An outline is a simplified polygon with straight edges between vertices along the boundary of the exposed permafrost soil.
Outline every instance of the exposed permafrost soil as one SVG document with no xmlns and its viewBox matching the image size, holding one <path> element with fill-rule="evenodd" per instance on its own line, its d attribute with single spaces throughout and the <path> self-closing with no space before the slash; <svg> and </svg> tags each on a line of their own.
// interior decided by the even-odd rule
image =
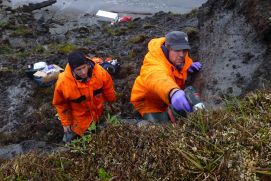
<svg viewBox="0 0 271 181">
<path fill-rule="evenodd" d="M 267 37 L 260 32 L 256 33 L 259 29 L 258 24 L 254 24 L 255 19 L 259 19 L 269 25 L 265 25 L 270 31 L 270 23 L 268 20 L 268 16 L 263 16 L 263 11 L 265 10 L 270 12 L 270 2 L 264 1 L 258 1 L 257 6 L 247 6 L 247 4 L 251 4 L 251 1 L 209 1 L 200 9 L 199 24 L 199 46 L 198 53 L 200 58 L 204 63 L 204 67 L 200 76 L 205 79 L 202 89 L 202 94 L 208 103 L 219 103 L 223 95 L 227 96 L 230 95 L 238 96 L 246 93 L 250 90 L 266 87 L 270 87 L 270 41 L 267 41 Z M 254 19 L 248 18 L 246 12 L 254 13 Z M 264 4 L 268 6 L 261 7 Z M 258 8 L 257 12 L 254 8 Z"/>
<path fill-rule="evenodd" d="M 6 21 L 9 25 L 1 26 L 0 69 L 0 97 L 1 101 L 0 110 L 0 145 L 5 146 L 0 149 L 0 157 L 10 157 L 11 152 L 17 153 L 13 148 L 24 148 L 22 152 L 38 147 L 31 144 L 24 146 L 25 140 L 35 140 L 39 149 L 46 149 L 47 145 L 43 141 L 50 143 L 59 143 L 62 136 L 62 128 L 55 115 L 55 111 L 51 104 L 53 93 L 53 87 L 47 88 L 40 88 L 24 74 L 24 70 L 28 64 L 40 61 L 45 61 L 49 64 L 54 63 L 64 67 L 66 63 L 66 53 L 54 45 L 63 45 L 69 43 L 75 45 L 79 48 L 84 48 L 86 52 L 103 57 L 110 56 L 119 60 L 121 64 L 121 70 L 118 75 L 114 77 L 115 86 L 118 97 L 117 103 L 113 104 L 113 110 L 106 107 L 106 111 L 112 114 L 118 114 L 122 118 L 134 119 L 139 118 L 129 102 L 131 88 L 135 79 L 139 72 L 142 61 L 147 50 L 147 44 L 151 38 L 162 36 L 173 30 L 182 30 L 188 32 L 192 48 L 191 55 L 194 60 L 200 60 L 203 64 L 203 70 L 193 78 L 193 83 L 201 93 L 202 97 L 210 110 L 224 104 L 222 100 L 228 96 L 239 96 L 259 88 L 270 88 L 271 76 L 271 55 L 270 51 L 271 29 L 271 2 L 267 0 L 256 1 L 252 0 L 210 0 L 197 11 L 188 15 L 176 15 L 169 13 L 158 13 L 152 17 L 148 17 L 144 19 L 137 19 L 132 22 L 111 26 L 107 23 L 92 26 L 76 27 L 64 34 L 50 34 L 50 27 L 60 26 L 63 22 L 46 21 L 33 19 L 31 13 L 13 12 L 6 10 L 6 7 L 1 7 L 1 21 Z M 23 36 L 19 34 L 16 27 L 25 25 L 27 30 Z"/>
</svg>

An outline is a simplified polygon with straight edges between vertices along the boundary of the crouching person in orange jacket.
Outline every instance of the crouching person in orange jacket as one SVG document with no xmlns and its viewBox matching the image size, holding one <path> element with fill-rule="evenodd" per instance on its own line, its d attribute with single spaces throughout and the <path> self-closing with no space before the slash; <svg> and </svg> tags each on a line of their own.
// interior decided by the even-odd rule
<svg viewBox="0 0 271 181">
<path fill-rule="evenodd" d="M 169 121 L 168 110 L 169 106 L 177 112 L 191 112 L 192 109 L 187 100 L 184 93 L 185 83 L 188 73 L 188 72 L 199 71 L 202 65 L 198 62 L 193 62 L 188 53 L 190 46 L 188 42 L 188 37 L 186 33 L 178 31 L 172 31 L 164 37 L 152 39 L 148 45 L 148 52 L 145 57 L 140 71 L 140 75 L 136 78 L 132 89 L 130 101 L 145 120 L 157 121 L 161 123 L 165 123 Z"/>
<path fill-rule="evenodd" d="M 57 81 L 54 92 L 53 103 L 56 109 L 62 125 L 64 129 L 64 133 L 63 142 L 70 142 L 73 137 L 76 137 L 76 135 L 82 136 L 86 131 L 93 121 L 97 123 L 102 113 L 103 109 L 103 105 L 104 101 L 112 102 L 116 100 L 115 96 L 112 78 L 111 77 L 106 70 L 105 70 L 99 65 L 95 63 L 90 59 L 85 56 L 82 52 L 71 52 L 68 57 L 68 63 L 63 73 L 60 74 Z"/>
</svg>

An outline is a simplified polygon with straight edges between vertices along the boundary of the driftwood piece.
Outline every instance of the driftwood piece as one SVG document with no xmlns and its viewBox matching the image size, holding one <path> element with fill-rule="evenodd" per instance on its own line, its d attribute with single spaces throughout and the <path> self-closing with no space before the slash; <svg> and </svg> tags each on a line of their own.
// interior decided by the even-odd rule
<svg viewBox="0 0 271 181">
<path fill-rule="evenodd" d="M 39 9 L 49 6 L 57 2 L 57 0 L 46 0 L 48 1 L 44 1 L 39 3 L 30 3 L 27 5 L 23 5 L 22 7 L 16 8 L 19 9 L 25 12 L 29 12 Z"/>
</svg>

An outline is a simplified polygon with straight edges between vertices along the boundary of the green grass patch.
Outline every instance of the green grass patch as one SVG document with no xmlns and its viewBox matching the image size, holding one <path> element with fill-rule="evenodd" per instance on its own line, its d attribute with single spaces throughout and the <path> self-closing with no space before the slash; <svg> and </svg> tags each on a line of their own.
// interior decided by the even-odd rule
<svg viewBox="0 0 271 181">
<path fill-rule="evenodd" d="M 8 21 L 0 21 L 0 28 L 4 29 L 8 27 L 9 24 Z"/>
<path fill-rule="evenodd" d="M 67 54 L 77 49 L 78 47 L 76 45 L 69 43 L 65 43 L 57 44 L 53 43 L 53 44 L 48 45 L 49 52 L 54 53 L 60 53 Z"/>
<path fill-rule="evenodd" d="M 22 25 L 19 26 L 18 25 L 15 29 L 14 34 L 16 36 L 21 36 L 32 35 L 33 31 L 32 33 L 32 29 L 26 26 Z"/>
<path fill-rule="evenodd" d="M 108 181 L 111 177 L 111 175 L 110 174 L 106 172 L 104 168 L 100 168 L 98 172 L 99 176 L 99 180 L 100 179 L 103 181 Z"/>
<path fill-rule="evenodd" d="M 145 23 L 144 25 L 143 23 L 143 28 L 146 29 L 158 28 L 157 27 L 157 25 L 149 24 L 150 23 Z"/>
<path fill-rule="evenodd" d="M 132 37 L 128 40 L 128 44 L 136 44 L 141 43 L 147 38 L 149 38 L 145 35 L 137 35 Z"/>
<path fill-rule="evenodd" d="M 95 41 L 90 40 L 92 39 L 87 38 L 85 40 L 84 38 L 83 44 L 87 46 L 95 44 Z"/>
<path fill-rule="evenodd" d="M 138 27 L 138 24 L 134 21 L 130 21 L 126 23 L 129 30 L 130 29 L 134 29 Z"/>
<path fill-rule="evenodd" d="M 11 54 L 12 53 L 12 49 L 7 45 L 0 45 L 0 54 Z"/>
<path fill-rule="evenodd" d="M 118 36 L 126 34 L 128 32 L 128 28 L 126 27 L 119 27 L 109 26 L 105 26 L 104 29 L 106 32 L 112 36 Z"/>
</svg>

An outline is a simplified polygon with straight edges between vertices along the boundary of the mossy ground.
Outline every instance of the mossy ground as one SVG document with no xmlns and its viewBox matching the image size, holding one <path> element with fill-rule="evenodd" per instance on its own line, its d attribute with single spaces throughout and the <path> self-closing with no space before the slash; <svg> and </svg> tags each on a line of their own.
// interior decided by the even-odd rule
<svg viewBox="0 0 271 181">
<path fill-rule="evenodd" d="M 186 118 L 180 118 L 177 125 L 139 127 L 128 125 L 112 125 L 94 134 L 90 134 L 75 142 L 69 146 L 70 150 L 66 152 L 46 154 L 29 153 L 18 157 L 13 160 L 4 162 L 0 167 L 0 176 L 1 180 L 75 180 L 120 180 L 245 180 L 270 179 L 271 169 L 271 163 L 270 159 L 271 147 L 270 141 L 271 137 L 271 91 L 255 92 L 240 100 L 235 98 L 227 101 L 227 105 L 225 109 L 221 110 L 197 112 L 190 115 Z"/>
</svg>

